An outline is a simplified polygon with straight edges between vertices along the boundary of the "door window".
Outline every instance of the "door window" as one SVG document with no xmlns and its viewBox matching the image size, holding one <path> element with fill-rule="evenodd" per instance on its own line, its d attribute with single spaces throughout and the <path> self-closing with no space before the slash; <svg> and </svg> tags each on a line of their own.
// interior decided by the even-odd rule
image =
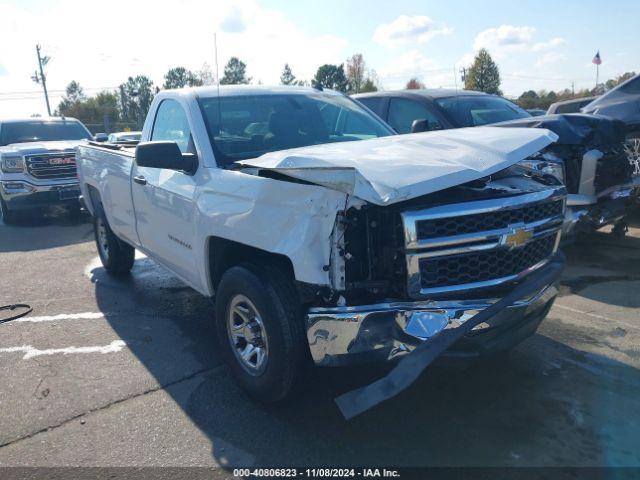
<svg viewBox="0 0 640 480">
<path fill-rule="evenodd" d="M 195 153 L 195 148 L 187 117 L 181 105 L 177 101 L 170 99 L 162 101 L 157 111 L 152 132 L 151 140 L 156 140 L 172 141 L 176 142 L 182 153 Z"/>
<path fill-rule="evenodd" d="M 416 101 L 403 98 L 392 98 L 390 101 L 388 118 L 388 122 L 398 133 L 402 134 L 411 133 L 411 129 L 412 125 L 415 120 L 427 120 L 429 123 L 429 130 L 437 130 L 442 128 L 439 122 L 432 112 L 424 105 Z"/>
</svg>

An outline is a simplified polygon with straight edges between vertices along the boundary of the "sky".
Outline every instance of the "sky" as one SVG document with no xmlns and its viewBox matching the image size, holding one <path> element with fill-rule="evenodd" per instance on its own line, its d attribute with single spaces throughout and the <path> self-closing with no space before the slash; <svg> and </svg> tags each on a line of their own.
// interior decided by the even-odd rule
<svg viewBox="0 0 640 480">
<path fill-rule="evenodd" d="M 384 90 L 401 89 L 411 77 L 417 77 L 429 87 L 460 87 L 459 69 L 470 64 L 477 49 L 487 48 L 500 68 L 504 95 L 515 98 L 526 90 L 577 88 L 592 88 L 595 83 L 595 67 L 591 61 L 597 50 L 601 53 L 600 80 L 608 79 L 629 71 L 640 71 L 640 1 L 632 0 L 595 1 L 503 0 L 465 1 L 365 0 L 220 0 L 210 1 L 80 0 L 0 0 L 0 118 L 47 113 L 41 86 L 30 80 L 37 67 L 36 42 L 51 59 L 45 69 L 53 111 L 57 106 L 67 84 L 76 79 L 90 96 L 104 89 L 114 89 L 129 76 L 145 74 L 161 87 L 164 73 L 171 67 L 182 66 L 198 72 L 207 63 L 215 73 L 214 33 L 217 39 L 219 71 L 232 55 L 246 62 L 249 77 L 268 85 L 278 83 L 284 64 L 288 62 L 297 78 L 310 80 L 321 63 L 342 63 L 354 53 L 362 53 L 369 68 L 375 71 Z"/>
</svg>

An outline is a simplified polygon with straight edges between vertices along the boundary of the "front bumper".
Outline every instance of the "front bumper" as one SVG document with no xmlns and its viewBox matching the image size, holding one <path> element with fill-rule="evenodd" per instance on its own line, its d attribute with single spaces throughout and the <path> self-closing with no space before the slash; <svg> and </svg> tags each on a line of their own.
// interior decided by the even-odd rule
<svg viewBox="0 0 640 480">
<path fill-rule="evenodd" d="M 360 363 L 391 361 L 409 353 L 419 345 L 430 340 L 443 330 L 457 327 L 495 302 L 495 298 L 475 300 L 408 302 L 382 304 L 352 307 L 320 308 L 311 309 L 307 315 L 307 336 L 313 361 L 320 366 L 342 366 Z M 469 358 L 509 349 L 534 332 L 553 304 L 558 292 L 554 281 L 534 294 L 518 300 L 487 321 L 477 326 L 455 344 L 453 348 L 444 353 L 442 357 Z"/>
<path fill-rule="evenodd" d="M 50 185 L 38 185 L 23 181 L 18 180 L 14 181 L 0 181 L 0 196 L 10 210 L 17 210 L 44 207 L 59 205 L 72 205 L 77 204 L 80 193 L 78 182 L 73 182 Z"/>
<path fill-rule="evenodd" d="M 567 206 L 562 231 L 563 237 L 572 236 L 579 232 L 590 232 L 614 223 L 626 216 L 635 199 L 640 195 L 640 176 L 636 176 L 628 184 L 612 187 L 596 195 L 569 194 L 567 198 Z"/>
</svg>

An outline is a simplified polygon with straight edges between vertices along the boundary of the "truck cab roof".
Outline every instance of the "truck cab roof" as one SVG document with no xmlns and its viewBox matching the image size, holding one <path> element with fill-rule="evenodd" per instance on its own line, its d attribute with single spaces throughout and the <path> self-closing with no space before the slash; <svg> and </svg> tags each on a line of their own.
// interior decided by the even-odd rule
<svg viewBox="0 0 640 480">
<path fill-rule="evenodd" d="M 279 85 L 274 86 L 260 85 L 222 85 L 218 86 L 192 87 L 177 89 L 162 90 L 159 95 L 176 96 L 190 96 L 207 98 L 220 96 L 221 97 L 256 95 L 283 95 L 281 94 L 294 95 L 296 94 L 305 95 L 316 93 L 322 93 L 332 95 L 343 95 L 342 93 L 329 89 L 324 89 L 320 90 L 312 87 Z"/>
</svg>

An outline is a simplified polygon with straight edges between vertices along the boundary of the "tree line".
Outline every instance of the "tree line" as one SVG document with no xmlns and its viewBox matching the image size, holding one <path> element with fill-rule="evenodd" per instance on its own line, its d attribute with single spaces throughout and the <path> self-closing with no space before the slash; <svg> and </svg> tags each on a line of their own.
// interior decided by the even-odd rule
<svg viewBox="0 0 640 480">
<path fill-rule="evenodd" d="M 192 71 L 183 67 L 170 68 L 165 74 L 162 86 L 158 86 L 146 75 L 131 76 L 114 91 L 105 90 L 93 96 L 86 95 L 81 85 L 75 80 L 69 83 L 63 97 L 54 114 L 77 118 L 87 125 L 94 133 L 106 130 L 113 131 L 129 129 L 141 129 L 154 96 L 162 89 L 168 89 L 209 85 L 214 85 L 214 76 L 209 65 L 205 64 L 200 71 Z M 345 63 L 337 65 L 326 64 L 319 67 L 314 77 L 309 80 L 297 79 L 288 63 L 284 65 L 280 80 L 281 85 L 313 86 L 319 88 L 328 88 L 351 94 L 378 90 L 378 79 L 375 71 L 368 68 L 361 53 L 350 56 Z M 236 57 L 232 57 L 225 66 L 219 84 L 224 85 L 250 84 L 253 79 L 247 75 L 247 64 Z"/>
<path fill-rule="evenodd" d="M 161 89 L 145 74 L 127 78 L 115 91 L 103 91 L 89 98 L 77 81 L 70 82 L 55 114 L 77 118 L 87 125 L 93 132 L 106 130 L 141 129 L 154 96 Z M 376 72 L 368 67 L 361 53 L 356 53 L 341 64 L 324 64 L 318 68 L 313 78 L 308 80 L 297 78 L 288 63 L 284 65 L 280 80 L 281 85 L 312 86 L 316 88 L 328 88 L 349 94 L 378 91 L 381 87 Z M 480 91 L 491 94 L 502 95 L 499 67 L 486 49 L 481 49 L 476 55 L 471 66 L 463 70 L 463 89 Z M 551 103 L 568 99 L 601 94 L 636 74 L 628 72 L 620 76 L 600 84 L 594 89 L 585 89 L 575 92 L 567 88 L 558 92 L 541 90 L 537 92 L 532 90 L 524 91 L 516 101 L 524 109 L 538 108 L 547 109 Z M 167 89 L 210 85 L 214 85 L 214 76 L 209 65 L 205 63 L 200 71 L 192 71 L 182 67 L 175 67 L 168 70 L 161 88 Z M 232 57 L 224 67 L 219 83 L 223 85 L 234 85 L 249 84 L 254 80 L 247 75 L 247 64 L 236 57 Z M 423 89 L 426 85 L 417 77 L 413 77 L 405 85 L 405 89 Z"/>
<path fill-rule="evenodd" d="M 518 105 L 526 109 L 534 109 L 534 108 L 547 110 L 552 103 L 576 98 L 580 98 L 600 95 L 613 88 L 636 75 L 636 72 L 627 72 L 615 78 L 606 80 L 606 82 L 600 83 L 592 89 L 581 89 L 577 91 L 567 88 L 557 91 L 552 91 L 542 90 L 538 91 L 530 90 L 523 92 L 517 100 Z"/>
</svg>

